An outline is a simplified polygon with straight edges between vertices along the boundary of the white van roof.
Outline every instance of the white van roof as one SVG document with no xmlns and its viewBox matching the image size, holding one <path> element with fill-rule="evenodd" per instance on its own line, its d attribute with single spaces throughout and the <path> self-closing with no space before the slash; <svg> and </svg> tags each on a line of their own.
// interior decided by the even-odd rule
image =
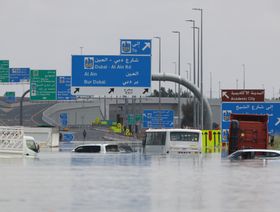
<svg viewBox="0 0 280 212">
<path fill-rule="evenodd" d="M 198 129 L 189 129 L 175 128 L 171 128 L 169 129 L 147 129 L 146 132 L 196 132 L 200 133 L 202 131 Z"/>
</svg>

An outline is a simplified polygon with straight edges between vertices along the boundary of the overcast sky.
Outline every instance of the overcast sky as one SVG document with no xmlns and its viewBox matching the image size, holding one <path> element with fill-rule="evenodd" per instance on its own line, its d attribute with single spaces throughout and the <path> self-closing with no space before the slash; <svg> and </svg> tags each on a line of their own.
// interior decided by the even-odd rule
<svg viewBox="0 0 280 212">
<path fill-rule="evenodd" d="M 192 63 L 192 24 L 185 21 L 187 19 L 195 19 L 198 25 L 200 24 L 200 13 L 191 9 L 195 7 L 203 8 L 204 13 L 203 28 L 204 92 L 208 97 L 210 93 L 210 71 L 212 75 L 213 97 L 218 97 L 219 80 L 222 88 L 227 89 L 236 88 L 238 80 L 238 88 L 243 88 L 243 64 L 245 64 L 245 78 L 246 88 L 260 89 L 264 87 L 266 91 L 266 97 L 271 98 L 274 90 L 274 96 L 279 98 L 280 63 L 279 55 L 280 43 L 280 0 L 274 0 L 140 0 L 4 0 L 0 0 L 0 60 L 5 59 L 10 60 L 10 67 L 29 67 L 33 69 L 57 69 L 57 75 L 71 75 L 71 55 L 80 54 L 80 49 L 82 45 L 84 54 L 103 55 L 119 55 L 120 39 L 153 39 L 152 73 L 158 72 L 158 41 L 152 38 L 159 35 L 162 39 L 162 72 L 174 73 L 175 67 L 174 62 L 178 61 L 178 44 L 177 36 L 171 32 L 178 29 L 181 33 L 181 76 L 186 78 L 186 73 L 189 68 L 188 63 Z M 1 86 L 1 96 L 7 90 L 6 86 Z M 153 87 L 157 88 L 157 82 L 152 82 Z M 19 90 L 26 89 L 20 86 Z M 13 90 L 15 86 L 7 89 Z"/>
</svg>

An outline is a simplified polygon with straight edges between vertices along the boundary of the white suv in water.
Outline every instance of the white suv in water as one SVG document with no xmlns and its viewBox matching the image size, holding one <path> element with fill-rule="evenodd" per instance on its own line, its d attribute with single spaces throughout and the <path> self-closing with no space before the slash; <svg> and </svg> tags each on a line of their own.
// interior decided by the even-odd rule
<svg viewBox="0 0 280 212">
<path fill-rule="evenodd" d="M 252 159 L 280 159 L 280 151 L 276 150 L 266 149 L 241 149 L 243 150 L 238 150 L 228 156 L 229 159 L 234 160 Z"/>
<path fill-rule="evenodd" d="M 128 153 L 133 152 L 133 150 L 129 145 L 121 144 L 84 144 L 76 147 L 72 150 L 72 152 L 83 153 Z"/>
</svg>

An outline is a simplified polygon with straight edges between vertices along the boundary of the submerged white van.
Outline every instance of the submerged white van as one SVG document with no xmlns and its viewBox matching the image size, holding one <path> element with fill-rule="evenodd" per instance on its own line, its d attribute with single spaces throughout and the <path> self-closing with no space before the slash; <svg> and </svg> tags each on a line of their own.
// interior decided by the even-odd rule
<svg viewBox="0 0 280 212">
<path fill-rule="evenodd" d="M 0 158 L 21 157 L 25 157 L 23 156 L 30 157 L 36 157 L 39 152 L 39 146 L 36 142 L 34 138 L 30 136 L 23 136 L 22 140 L 17 141 L 9 140 L 3 141 L 2 139 L 0 142 Z"/>
<path fill-rule="evenodd" d="M 27 156 L 28 157 L 36 157 L 38 152 L 39 152 L 39 146 L 33 137 L 29 136 L 25 136 L 23 127 L 11 126 L 0 126 L 0 158 L 21 157 Z"/>
<path fill-rule="evenodd" d="M 195 129 L 147 129 L 145 135 L 143 142 L 143 149 L 145 153 L 177 153 L 202 152 L 202 131 Z"/>
</svg>

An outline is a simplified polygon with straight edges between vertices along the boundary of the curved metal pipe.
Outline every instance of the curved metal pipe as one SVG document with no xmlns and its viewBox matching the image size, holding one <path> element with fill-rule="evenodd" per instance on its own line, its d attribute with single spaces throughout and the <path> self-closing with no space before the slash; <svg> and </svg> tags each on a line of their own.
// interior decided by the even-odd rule
<svg viewBox="0 0 280 212">
<path fill-rule="evenodd" d="M 22 126 L 23 124 L 23 102 L 25 95 L 29 93 L 30 91 L 30 89 L 29 89 L 26 91 L 25 92 L 22 96 L 20 100 L 20 121 L 19 125 Z"/>
<path fill-rule="evenodd" d="M 201 102 L 203 98 L 203 104 L 205 105 L 204 110 L 206 112 L 206 116 L 204 120 L 204 128 L 207 129 L 212 129 L 212 113 L 210 105 L 206 97 L 204 97 L 202 98 L 200 90 L 194 85 L 191 82 L 187 81 L 179 76 L 178 75 L 162 73 L 161 74 L 157 73 L 158 74 L 152 74 L 152 81 L 169 81 L 178 83 L 187 88 L 198 98 L 200 102 Z"/>
</svg>

